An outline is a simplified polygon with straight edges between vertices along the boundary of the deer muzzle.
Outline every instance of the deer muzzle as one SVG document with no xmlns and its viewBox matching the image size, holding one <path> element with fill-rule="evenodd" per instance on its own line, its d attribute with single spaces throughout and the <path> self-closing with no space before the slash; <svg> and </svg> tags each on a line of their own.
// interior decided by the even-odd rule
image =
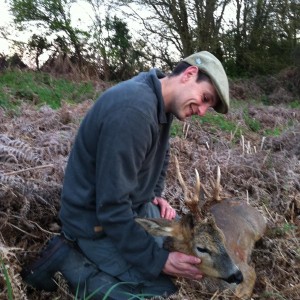
<svg viewBox="0 0 300 300">
<path fill-rule="evenodd" d="M 243 275 L 241 271 L 239 270 L 238 269 L 235 273 L 231 274 L 228 278 L 224 279 L 225 281 L 229 283 L 233 283 L 240 284 L 243 280 Z"/>
</svg>

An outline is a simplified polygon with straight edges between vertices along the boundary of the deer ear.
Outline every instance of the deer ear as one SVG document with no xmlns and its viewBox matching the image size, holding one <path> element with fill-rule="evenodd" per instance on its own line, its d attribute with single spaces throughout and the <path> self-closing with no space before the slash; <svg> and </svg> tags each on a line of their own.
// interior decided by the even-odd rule
<svg viewBox="0 0 300 300">
<path fill-rule="evenodd" d="M 154 219 L 148 218 L 150 219 L 140 218 L 135 218 L 136 222 L 140 224 L 146 231 L 155 236 L 173 236 L 173 222 L 169 220 L 163 219 Z"/>
</svg>

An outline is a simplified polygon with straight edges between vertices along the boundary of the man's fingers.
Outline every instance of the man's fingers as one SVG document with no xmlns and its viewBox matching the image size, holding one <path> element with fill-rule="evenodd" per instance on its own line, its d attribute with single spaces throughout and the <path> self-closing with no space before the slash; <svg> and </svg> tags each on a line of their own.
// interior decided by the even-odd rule
<svg viewBox="0 0 300 300">
<path fill-rule="evenodd" d="M 199 269 L 197 265 L 202 261 L 199 258 L 181 253 L 179 252 L 171 252 L 165 265 L 163 271 L 167 274 L 179 277 L 183 277 L 193 279 L 201 279 L 203 276 L 202 272 Z"/>
<path fill-rule="evenodd" d="M 168 207 L 164 208 L 161 212 L 162 219 L 163 218 L 170 220 L 174 219 L 176 215 L 176 211 L 171 207 Z"/>
</svg>

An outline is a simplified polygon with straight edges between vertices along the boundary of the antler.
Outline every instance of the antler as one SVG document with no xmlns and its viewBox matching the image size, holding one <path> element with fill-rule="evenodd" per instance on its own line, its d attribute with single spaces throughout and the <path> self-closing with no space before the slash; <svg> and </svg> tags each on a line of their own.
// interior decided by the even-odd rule
<svg viewBox="0 0 300 300">
<path fill-rule="evenodd" d="M 197 220 L 200 220 L 202 217 L 202 213 L 199 204 L 200 190 L 201 188 L 200 177 L 198 172 L 195 168 L 196 178 L 196 182 L 195 187 L 194 194 L 188 191 L 188 189 L 184 181 L 180 171 L 179 164 L 178 160 L 176 156 L 174 156 L 177 175 L 181 187 L 182 187 L 184 195 L 184 201 L 188 207 L 190 211 Z"/>
<path fill-rule="evenodd" d="M 186 202 L 188 198 L 188 189 L 184 181 L 180 171 L 179 164 L 178 160 L 176 156 L 174 156 L 176 171 L 178 179 L 182 189 L 183 189 L 184 197 L 184 201 Z"/>
<path fill-rule="evenodd" d="M 221 178 L 221 173 L 219 165 L 217 168 L 217 177 L 215 182 L 212 181 L 212 179 L 210 179 L 210 182 L 213 189 L 212 200 L 220 201 L 222 200 L 220 196 L 221 188 L 220 180 Z"/>
<path fill-rule="evenodd" d="M 195 168 L 196 178 L 196 182 L 194 190 L 194 193 L 191 193 L 185 183 L 181 173 L 178 160 L 176 156 L 174 155 L 177 177 L 184 194 L 184 201 L 188 207 L 190 211 L 197 219 L 201 219 L 207 210 L 210 205 L 211 207 L 211 202 L 217 201 L 218 202 L 222 200 L 221 196 L 220 198 L 221 186 L 220 181 L 221 177 L 221 173 L 219 165 L 217 168 L 217 177 L 215 181 L 210 178 L 210 182 L 212 189 L 212 195 L 207 191 L 204 186 L 201 186 L 199 173 Z M 200 190 L 202 189 L 204 193 L 208 200 L 207 202 L 203 198 L 203 202 L 201 205 L 199 202 L 201 195 Z"/>
</svg>

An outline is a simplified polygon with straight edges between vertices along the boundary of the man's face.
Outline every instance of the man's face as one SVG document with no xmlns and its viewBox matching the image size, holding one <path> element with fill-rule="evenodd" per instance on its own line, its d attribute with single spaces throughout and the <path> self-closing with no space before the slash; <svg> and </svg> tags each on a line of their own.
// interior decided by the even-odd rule
<svg viewBox="0 0 300 300">
<path fill-rule="evenodd" d="M 175 88 L 174 95 L 171 107 L 171 111 L 178 119 L 184 121 L 187 117 L 191 117 L 193 115 L 204 116 L 208 108 L 213 107 L 217 104 L 218 100 L 218 96 L 216 91 L 212 83 L 208 81 L 204 81 L 196 82 L 198 74 L 198 68 L 191 66 L 181 75 L 180 84 Z"/>
</svg>

